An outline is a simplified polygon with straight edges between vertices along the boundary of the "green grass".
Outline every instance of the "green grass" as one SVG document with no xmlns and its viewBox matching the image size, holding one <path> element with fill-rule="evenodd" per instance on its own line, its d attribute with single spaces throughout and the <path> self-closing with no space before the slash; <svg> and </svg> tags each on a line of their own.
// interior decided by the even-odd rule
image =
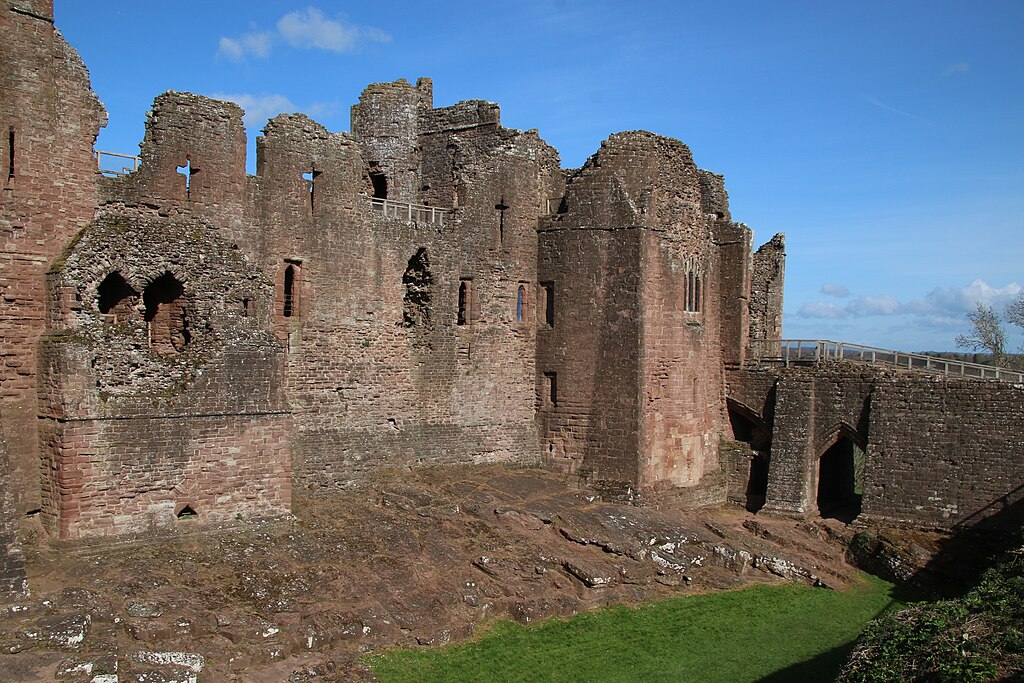
<svg viewBox="0 0 1024 683">
<path fill-rule="evenodd" d="M 478 640 L 434 650 L 395 650 L 372 658 L 372 670 L 382 683 L 450 682 L 623 682 L 767 682 L 802 681 L 809 683 L 833 680 L 865 623 L 894 605 L 891 584 L 866 575 L 859 583 L 843 592 L 793 585 L 761 585 L 741 590 L 671 599 L 634 608 L 614 607 L 563 620 L 553 620 L 526 627 L 508 622 L 499 623 Z"/>
</svg>

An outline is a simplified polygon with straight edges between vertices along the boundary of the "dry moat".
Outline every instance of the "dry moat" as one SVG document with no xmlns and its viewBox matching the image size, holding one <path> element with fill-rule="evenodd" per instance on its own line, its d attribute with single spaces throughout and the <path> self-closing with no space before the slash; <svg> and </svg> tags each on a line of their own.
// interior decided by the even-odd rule
<svg viewBox="0 0 1024 683">
<path fill-rule="evenodd" d="M 294 520 L 123 543 L 58 547 L 39 542 L 25 547 L 32 596 L 5 609 L 0 625 L 0 663 L 9 681 L 114 681 L 131 681 L 319 681 L 374 680 L 355 660 L 363 652 L 394 646 L 435 646 L 463 639 L 497 618 L 528 622 L 614 603 L 628 603 L 733 587 L 751 582 L 798 581 L 831 589 L 844 587 L 857 571 L 842 559 L 852 531 L 835 520 L 802 521 L 749 514 L 738 507 L 682 512 L 668 501 L 649 500 L 641 506 L 605 501 L 598 494 L 544 470 L 486 466 L 433 468 L 378 475 L 365 491 L 297 501 Z M 921 564 L 931 552 L 933 537 L 921 533 L 916 546 Z"/>
</svg>

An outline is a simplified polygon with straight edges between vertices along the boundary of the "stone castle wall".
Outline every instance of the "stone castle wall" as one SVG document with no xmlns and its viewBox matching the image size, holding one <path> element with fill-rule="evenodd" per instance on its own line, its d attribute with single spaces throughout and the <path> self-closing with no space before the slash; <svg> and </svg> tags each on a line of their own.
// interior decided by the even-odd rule
<svg viewBox="0 0 1024 683">
<path fill-rule="evenodd" d="M 0 405 L 11 454 L 13 492 L 22 513 L 40 509 L 46 529 L 63 538 L 143 532 L 285 514 L 294 487 L 315 494 L 358 485 L 373 469 L 448 462 L 544 463 L 620 489 L 681 485 L 695 490 L 718 469 L 717 448 L 725 423 L 723 361 L 742 358 L 751 292 L 751 231 L 731 221 L 723 178 L 697 168 L 685 144 L 642 131 L 613 135 L 579 172 L 563 172 L 556 152 L 534 132 L 505 129 L 497 104 L 474 100 L 434 109 L 430 79 L 370 85 L 352 108 L 352 133 L 334 133 L 299 113 L 269 120 L 257 142 L 256 175 L 245 174 L 245 133 L 238 105 L 172 91 L 157 97 L 148 116 L 139 169 L 118 179 L 97 174 L 92 146 L 104 116 L 82 64 L 53 28 L 49 3 L 6 0 L 2 20 L 12 36 L 0 74 L 15 97 L 0 111 L 12 150 L 0 226 L 8 236 L 0 334 L 6 339 Z M 696 497 L 721 496 L 718 484 Z"/>
<path fill-rule="evenodd" d="M 732 370 L 729 374 L 730 397 L 766 419 L 771 433 L 766 509 L 799 516 L 815 514 L 821 457 L 840 439 L 845 438 L 864 451 L 862 520 L 940 527 L 968 525 L 997 513 L 1023 498 L 1024 463 L 1018 455 L 1024 447 L 1020 426 L 1024 417 L 1024 388 L 1001 382 L 972 380 L 838 363 L 817 367 Z"/>
</svg>

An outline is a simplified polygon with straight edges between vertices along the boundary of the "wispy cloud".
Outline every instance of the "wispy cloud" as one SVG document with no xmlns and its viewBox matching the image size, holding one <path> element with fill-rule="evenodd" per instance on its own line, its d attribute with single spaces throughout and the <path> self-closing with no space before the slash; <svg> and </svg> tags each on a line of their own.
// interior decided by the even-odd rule
<svg viewBox="0 0 1024 683">
<path fill-rule="evenodd" d="M 865 94 L 861 94 L 862 99 L 872 105 L 881 109 L 915 120 L 925 123 L 929 123 L 927 120 L 915 114 L 891 106 L 880 101 L 875 98 Z"/>
<path fill-rule="evenodd" d="M 350 52 L 358 48 L 361 43 L 368 42 L 390 43 L 393 37 L 381 29 L 348 24 L 339 19 L 331 19 L 314 6 L 284 14 L 277 22 L 275 31 L 263 31 L 255 28 L 239 37 L 220 37 L 217 57 L 241 63 L 249 58 L 269 58 L 275 44 L 282 43 L 294 48 L 305 49 L 319 49 L 340 53 Z"/>
<path fill-rule="evenodd" d="M 966 74 L 970 71 L 970 64 L 965 62 L 960 62 L 949 66 L 943 71 L 942 76 L 945 77 Z"/>
<path fill-rule="evenodd" d="M 1024 291 L 1020 284 L 1012 282 L 1003 287 L 993 287 L 983 280 L 977 279 L 964 287 L 934 288 L 922 300 L 900 301 L 889 295 L 858 297 L 841 306 L 833 302 L 812 301 L 804 304 L 797 313 L 797 317 L 812 319 L 838 319 L 883 316 L 910 315 L 923 324 L 947 326 L 962 324 L 968 312 L 973 311 L 978 302 L 1001 311 Z"/>
<path fill-rule="evenodd" d="M 237 62 L 243 61 L 248 56 L 267 58 L 270 54 L 274 35 L 268 32 L 250 32 L 237 38 L 221 37 L 219 43 L 217 56 Z"/>
<path fill-rule="evenodd" d="M 849 290 L 845 286 L 827 283 L 822 285 L 820 292 L 826 295 L 838 298 L 845 298 L 849 296 Z"/>
</svg>

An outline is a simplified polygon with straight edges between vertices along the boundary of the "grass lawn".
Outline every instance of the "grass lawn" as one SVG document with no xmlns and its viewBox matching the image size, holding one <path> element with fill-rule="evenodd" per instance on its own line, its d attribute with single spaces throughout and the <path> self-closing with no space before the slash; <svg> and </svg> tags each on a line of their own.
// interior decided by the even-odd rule
<svg viewBox="0 0 1024 683">
<path fill-rule="evenodd" d="M 629 682 L 763 682 L 767 683 L 832 681 L 865 623 L 893 605 L 892 584 L 865 575 L 859 583 L 842 592 L 796 585 L 761 585 L 741 590 L 677 598 L 632 608 L 613 607 L 563 620 L 553 620 L 525 627 L 509 622 L 501 622 L 477 640 L 434 650 L 395 650 L 372 658 L 372 670 L 382 683 L 449 682 Z"/>
</svg>

